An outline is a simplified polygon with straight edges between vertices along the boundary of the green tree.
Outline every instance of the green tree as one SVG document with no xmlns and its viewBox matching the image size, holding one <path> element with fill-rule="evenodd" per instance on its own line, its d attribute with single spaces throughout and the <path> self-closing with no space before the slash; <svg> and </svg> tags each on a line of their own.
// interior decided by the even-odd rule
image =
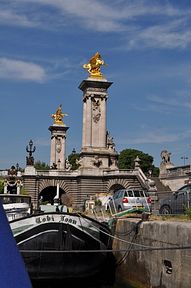
<svg viewBox="0 0 191 288">
<path fill-rule="evenodd" d="M 154 176 L 158 176 L 159 172 L 159 169 L 153 165 L 153 160 L 154 160 L 152 156 L 141 151 L 134 149 L 124 149 L 126 150 L 122 150 L 119 154 L 118 161 L 119 169 L 134 169 L 135 165 L 135 162 L 134 162 L 137 156 L 139 157 L 140 161 L 139 163 L 141 168 L 145 174 L 148 174 L 150 169 L 151 172 L 152 170 L 152 175 Z"/>
<path fill-rule="evenodd" d="M 75 170 L 79 168 L 79 164 L 75 163 L 78 161 L 75 161 L 80 159 L 80 154 L 75 152 L 73 152 L 68 156 L 68 160 L 69 162 L 72 166 L 72 168 L 70 169 Z"/>
<path fill-rule="evenodd" d="M 0 178 L 0 192 L 1 194 L 4 193 L 4 180 L 1 180 Z"/>
<path fill-rule="evenodd" d="M 42 162 L 39 160 L 35 162 L 34 167 L 38 170 L 49 170 L 50 169 L 49 165 L 44 162 Z"/>
</svg>

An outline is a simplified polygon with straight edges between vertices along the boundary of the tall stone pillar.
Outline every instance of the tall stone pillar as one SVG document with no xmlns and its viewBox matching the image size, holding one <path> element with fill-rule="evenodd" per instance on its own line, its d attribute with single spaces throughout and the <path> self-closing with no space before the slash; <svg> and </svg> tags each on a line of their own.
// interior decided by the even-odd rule
<svg viewBox="0 0 191 288">
<path fill-rule="evenodd" d="M 100 54 L 97 52 L 90 60 L 89 64 L 84 64 L 83 67 L 87 69 L 90 75 L 87 80 L 83 80 L 79 86 L 79 89 L 83 91 L 83 117 L 82 140 L 82 146 L 79 163 L 81 169 L 92 169 L 99 168 L 99 170 L 117 170 L 117 154 L 111 136 L 109 140 L 106 124 L 106 118 L 107 108 L 106 110 L 108 95 L 107 89 L 112 85 L 112 82 L 107 81 L 103 76 L 100 70 L 100 66 L 104 64 L 104 62 L 101 58 Z"/>
<path fill-rule="evenodd" d="M 79 87 L 83 92 L 83 121 L 82 144 L 82 151 L 87 151 L 85 150 L 94 148 L 102 149 L 106 148 L 106 105 L 108 96 L 107 89 L 111 86 L 112 82 L 97 80 L 83 80 Z"/>
<path fill-rule="evenodd" d="M 49 129 L 51 133 L 51 142 L 50 161 L 50 166 L 51 168 L 60 169 L 65 169 L 65 160 L 66 142 L 66 131 L 67 131 L 69 127 L 52 125 L 52 126 L 49 127 Z"/>
<path fill-rule="evenodd" d="M 51 133 L 51 142 L 50 161 L 50 167 L 56 169 L 65 169 L 65 162 L 66 142 L 66 132 L 68 129 L 62 120 L 63 117 L 68 114 L 63 114 L 61 109 L 61 105 L 60 105 L 56 113 L 52 115 L 52 119 L 53 117 L 55 121 L 53 125 L 49 127 L 49 129 Z"/>
</svg>

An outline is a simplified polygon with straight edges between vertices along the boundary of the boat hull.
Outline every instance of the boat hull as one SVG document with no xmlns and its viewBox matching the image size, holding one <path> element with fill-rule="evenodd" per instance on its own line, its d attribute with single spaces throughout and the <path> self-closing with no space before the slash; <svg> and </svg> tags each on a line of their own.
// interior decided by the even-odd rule
<svg viewBox="0 0 191 288">
<path fill-rule="evenodd" d="M 35 215 L 15 221 L 10 222 L 11 227 L 18 246 L 20 251 L 21 252 L 29 274 L 32 280 L 63 279 L 85 278 L 90 277 L 103 279 L 107 278 L 109 273 L 114 272 L 115 260 L 111 251 L 107 251 L 111 248 L 111 233 L 108 227 L 90 218 L 76 214 L 60 213 L 48 213 L 40 215 Z"/>
</svg>

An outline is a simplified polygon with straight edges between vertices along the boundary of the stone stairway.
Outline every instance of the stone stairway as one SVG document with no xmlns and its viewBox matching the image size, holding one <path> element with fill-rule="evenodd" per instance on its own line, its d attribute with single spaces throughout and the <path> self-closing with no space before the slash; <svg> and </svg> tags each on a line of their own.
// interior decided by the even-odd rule
<svg viewBox="0 0 191 288">
<path fill-rule="evenodd" d="M 157 187 L 156 198 L 154 199 L 153 206 L 153 212 L 157 214 L 158 214 L 159 204 L 160 200 L 164 198 L 168 195 L 170 194 L 168 193 L 172 193 L 171 188 L 170 190 L 169 186 L 165 186 L 160 180 L 158 177 L 152 177 L 151 180 L 155 181 L 156 189 Z"/>
<path fill-rule="evenodd" d="M 160 192 L 158 193 L 163 192 L 170 191 L 172 190 L 168 187 L 170 186 L 165 186 L 160 180 L 158 177 L 151 177 L 151 180 L 155 181 L 156 189 L 157 187 L 157 192 Z"/>
</svg>

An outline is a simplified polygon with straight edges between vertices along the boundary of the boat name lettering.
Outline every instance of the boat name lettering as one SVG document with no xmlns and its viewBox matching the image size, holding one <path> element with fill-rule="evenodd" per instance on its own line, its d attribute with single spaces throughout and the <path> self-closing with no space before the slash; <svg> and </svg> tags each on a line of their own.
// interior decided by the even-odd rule
<svg viewBox="0 0 191 288">
<path fill-rule="evenodd" d="M 42 216 L 36 218 L 36 223 L 39 224 L 47 222 L 54 222 L 55 220 L 55 219 L 54 215 L 48 216 L 50 215 L 46 215 Z M 60 215 L 60 219 L 59 222 L 63 222 L 75 225 L 77 224 L 77 221 L 76 220 L 66 216 L 67 215 Z"/>
<path fill-rule="evenodd" d="M 61 222 L 63 222 L 76 225 L 77 223 L 77 221 L 76 220 L 66 216 L 67 215 L 61 215 L 60 223 Z"/>
<path fill-rule="evenodd" d="M 36 219 L 36 223 L 38 224 L 47 222 L 52 221 L 54 221 L 54 219 L 53 215 L 50 216 L 48 215 L 44 216 L 41 216 L 37 218 Z"/>
</svg>

